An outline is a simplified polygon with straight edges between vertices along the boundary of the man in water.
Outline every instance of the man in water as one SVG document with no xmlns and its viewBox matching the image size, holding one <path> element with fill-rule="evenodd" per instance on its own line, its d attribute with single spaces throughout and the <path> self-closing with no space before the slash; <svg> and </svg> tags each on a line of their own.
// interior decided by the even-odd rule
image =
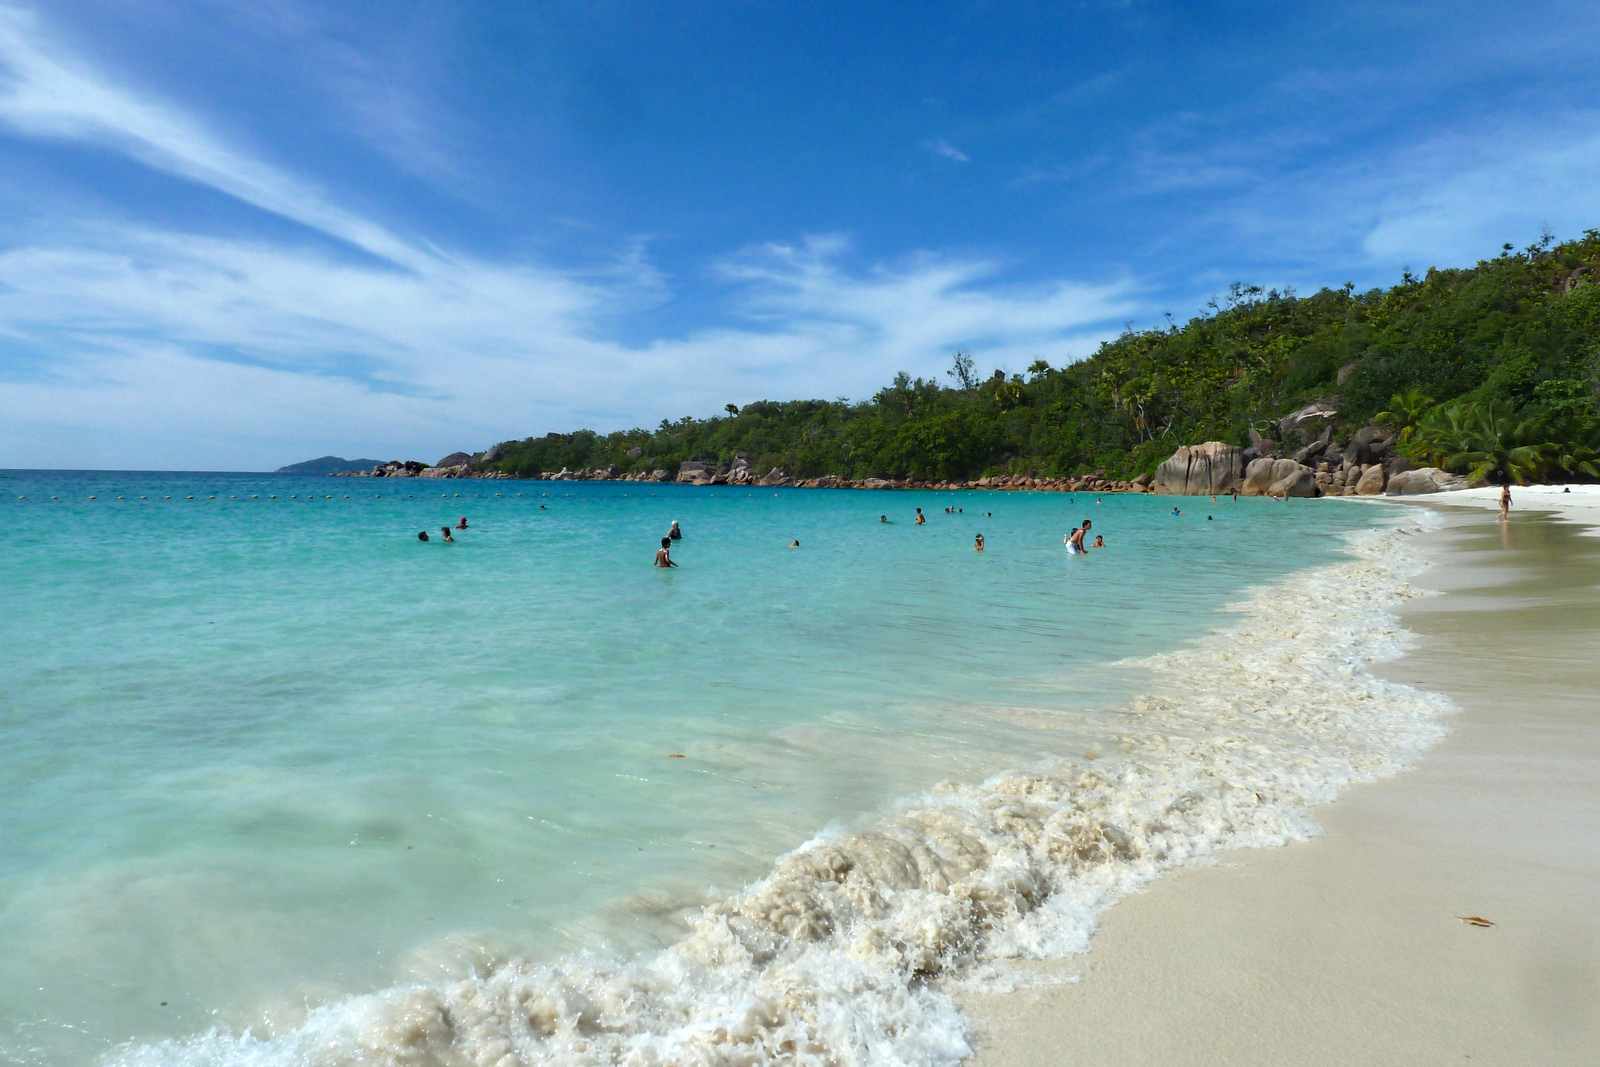
<svg viewBox="0 0 1600 1067">
<path fill-rule="evenodd" d="M 654 566 L 658 568 L 669 568 L 677 566 L 671 559 L 670 554 L 671 537 L 662 537 L 660 548 L 655 555 Z"/>
<path fill-rule="evenodd" d="M 456 529 L 460 530 L 464 530 L 468 529 L 468 525 L 467 518 L 463 516 L 459 520 Z"/>
<path fill-rule="evenodd" d="M 886 515 L 880 515 L 880 523 L 888 523 L 889 521 Z"/>
<path fill-rule="evenodd" d="M 425 530 L 418 533 L 418 540 L 421 542 L 428 542 L 430 539 L 428 534 Z"/>
<path fill-rule="evenodd" d="M 668 538 L 672 540 L 677 540 L 682 538 L 682 533 L 680 529 L 678 520 L 673 520 L 669 531 Z"/>
<path fill-rule="evenodd" d="M 1096 539 L 1092 546 L 1095 548 L 1104 548 L 1106 546 L 1103 540 L 1103 536 L 1097 535 Z"/>
<path fill-rule="evenodd" d="M 916 510 L 916 514 L 915 525 L 921 525 L 925 523 L 925 519 L 919 506 Z"/>
<path fill-rule="evenodd" d="M 453 538 L 449 527 L 441 527 L 442 536 L 444 541 L 453 543 Z"/>
<path fill-rule="evenodd" d="M 1090 520 L 1083 520 L 1081 527 L 1071 532 L 1065 540 L 1070 554 L 1085 554 L 1087 550 L 1083 542 L 1086 535 L 1092 525 Z"/>
</svg>

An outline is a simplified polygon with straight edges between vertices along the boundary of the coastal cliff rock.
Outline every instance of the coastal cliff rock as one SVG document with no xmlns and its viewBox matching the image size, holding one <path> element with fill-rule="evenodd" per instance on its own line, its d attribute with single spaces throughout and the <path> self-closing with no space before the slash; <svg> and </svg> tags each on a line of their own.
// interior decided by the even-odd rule
<svg viewBox="0 0 1600 1067">
<path fill-rule="evenodd" d="M 1453 474 L 1436 467 L 1428 467 L 1395 473 L 1388 481 L 1386 495 L 1394 496 L 1427 494 L 1468 488 L 1468 479 L 1460 475 Z"/>
<path fill-rule="evenodd" d="M 1366 496 L 1373 496 L 1383 494 L 1386 480 L 1382 464 L 1373 463 L 1365 468 L 1356 484 L 1355 495 Z"/>
<path fill-rule="evenodd" d="M 703 485 L 711 484 L 715 473 L 706 463 L 695 461 L 686 461 L 680 464 L 676 481 L 680 483 Z"/>
<path fill-rule="evenodd" d="M 1348 463 L 1363 466 L 1381 461 L 1389 452 L 1393 442 L 1392 438 L 1384 429 L 1374 426 L 1368 426 L 1357 430 L 1343 454 L 1344 460 Z"/>
<path fill-rule="evenodd" d="M 1240 493 L 1245 496 L 1260 496 L 1278 492 L 1275 486 L 1293 475 L 1302 468 L 1293 459 L 1276 459 L 1264 457 L 1251 462 L 1246 469 Z"/>
<path fill-rule="evenodd" d="M 466 466 L 470 472 L 476 465 L 474 458 L 469 454 L 459 451 L 446 456 L 433 466 L 440 469 Z"/>
<path fill-rule="evenodd" d="M 1267 494 L 1272 496 L 1306 498 L 1317 497 L 1318 489 L 1313 472 L 1307 468 L 1297 466 L 1292 472 L 1268 487 Z"/>
<path fill-rule="evenodd" d="M 1229 491 L 1243 476 L 1243 462 L 1242 449 L 1216 440 L 1193 446 L 1183 446 L 1157 468 L 1151 485 L 1155 493 L 1165 495 L 1213 495 Z"/>
<path fill-rule="evenodd" d="M 1321 421 L 1331 421 L 1337 414 L 1337 409 L 1328 403 L 1317 402 L 1306 406 L 1278 420 L 1278 428 L 1283 435 Z"/>
</svg>

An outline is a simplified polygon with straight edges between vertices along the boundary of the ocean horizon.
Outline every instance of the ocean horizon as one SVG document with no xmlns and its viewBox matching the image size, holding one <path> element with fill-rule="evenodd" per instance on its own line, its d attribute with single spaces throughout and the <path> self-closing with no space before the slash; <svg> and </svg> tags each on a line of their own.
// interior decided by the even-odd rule
<svg viewBox="0 0 1600 1067">
<path fill-rule="evenodd" d="M 707 1062 L 761 1062 L 812 1041 L 817 1056 L 843 1063 L 953 1062 L 965 1047 L 959 1020 L 929 977 L 961 960 L 1082 950 L 1095 911 L 1119 891 L 1215 846 L 1286 840 L 1309 831 L 1297 805 L 1405 759 L 1432 736 L 1435 707 L 1360 668 L 1399 640 L 1382 620 L 1404 541 L 1397 510 L 1335 502 L 978 491 L 856 491 L 528 481 L 394 481 L 215 472 L 0 472 L 0 498 L 18 532 L 4 566 L 0 800 L 9 814 L 8 847 L 0 857 L 0 1061 L 14 1064 L 387 1062 L 394 1045 L 450 1049 L 477 1063 L 487 1047 L 512 1062 L 667 1062 L 693 1046 Z M 1327 689 L 1315 722 L 1255 744 L 1275 761 L 1272 772 L 1240 764 L 1230 786 L 1197 752 L 1210 729 L 1255 729 L 1262 716 L 1293 719 L 1305 701 L 1272 706 L 1270 693 Z M 1004 833 L 997 796 L 1120 812 L 1052 862 L 1042 830 Z M 1071 558 L 1065 531 L 1091 520 L 1109 547 Z M 661 536 L 680 523 L 673 571 L 651 566 Z M 1388 708 L 1395 719 L 1365 735 L 1356 708 Z M 858 991 L 847 1008 L 822 1002 L 834 982 Z M 1218 702 L 1255 700 L 1243 727 Z"/>
</svg>

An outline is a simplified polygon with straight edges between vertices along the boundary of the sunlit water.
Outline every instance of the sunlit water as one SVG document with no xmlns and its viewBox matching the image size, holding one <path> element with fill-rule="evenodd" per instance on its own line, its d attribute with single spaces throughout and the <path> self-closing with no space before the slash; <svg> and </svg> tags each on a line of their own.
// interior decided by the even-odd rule
<svg viewBox="0 0 1600 1067">
<path fill-rule="evenodd" d="M 1125 725 L 1102 710 L 1141 682 L 1119 659 L 1170 649 L 1227 621 L 1218 611 L 1244 588 L 1335 559 L 1342 533 L 1372 521 L 1368 510 L 1332 503 L 1040 494 L 808 491 L 575 483 L 334 479 L 259 475 L 0 472 L 0 507 L 11 538 L 0 564 L 0 1021 L 0 1063 L 91 1063 L 115 1046 L 202 1031 L 297 1026 L 309 1004 L 393 984 L 460 974 L 507 954 L 546 959 L 581 947 L 628 953 L 673 937 L 681 910 L 747 883 L 830 820 L 849 819 L 943 779 L 972 780 L 1059 753 L 1093 749 Z M 1068 558 L 1062 536 L 1084 517 L 1111 547 Z M 650 561 L 672 519 L 685 530 L 670 573 Z M 470 529 L 441 544 L 437 531 L 466 515 Z"/>
</svg>

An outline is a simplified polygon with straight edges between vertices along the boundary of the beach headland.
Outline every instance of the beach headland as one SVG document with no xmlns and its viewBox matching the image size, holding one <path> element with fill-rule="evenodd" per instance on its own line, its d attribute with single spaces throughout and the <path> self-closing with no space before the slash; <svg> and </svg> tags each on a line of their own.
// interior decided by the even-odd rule
<svg viewBox="0 0 1600 1067">
<path fill-rule="evenodd" d="M 1421 647 L 1376 669 L 1379 676 L 1448 695 L 1457 707 L 1448 735 L 1402 776 L 1352 787 L 1344 799 L 1313 812 L 1326 834 L 1285 848 L 1239 850 L 1155 883 L 1104 912 L 1090 953 L 1064 960 L 1008 965 L 1015 993 L 967 992 L 957 997 L 973 1026 L 973 1067 L 1328 1064 L 1592 1064 L 1600 1039 L 1600 720 L 1594 713 L 1599 671 L 1592 656 L 1600 631 L 1600 546 L 1589 536 L 1600 522 L 1600 492 L 1593 486 L 1516 488 L 1511 522 L 1496 521 L 1498 488 L 1438 494 L 1418 503 L 1445 514 L 1445 525 L 1421 539 L 1433 566 L 1411 583 L 1444 595 L 1414 599 L 1400 611 L 1403 625 L 1421 637 Z"/>
</svg>

